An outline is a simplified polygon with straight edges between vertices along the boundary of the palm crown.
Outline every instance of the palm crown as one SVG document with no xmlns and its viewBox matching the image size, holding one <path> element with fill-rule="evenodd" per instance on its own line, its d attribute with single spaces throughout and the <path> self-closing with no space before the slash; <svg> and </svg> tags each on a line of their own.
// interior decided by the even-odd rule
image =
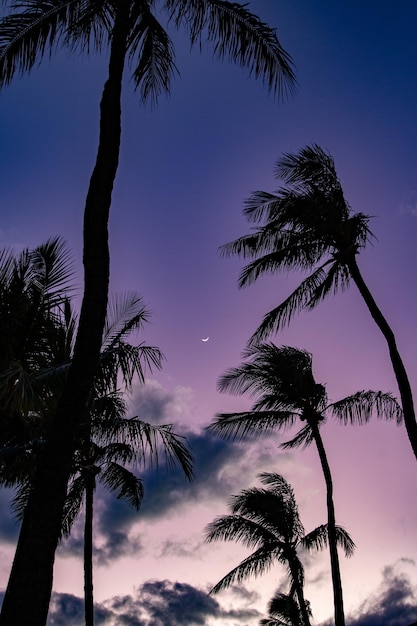
<svg viewBox="0 0 417 626">
<path fill-rule="evenodd" d="M 353 212 L 345 199 L 332 156 L 316 145 L 306 147 L 295 154 L 285 154 L 277 163 L 275 173 L 285 184 L 274 194 L 261 191 L 255 192 L 246 202 L 244 212 L 249 222 L 259 224 L 253 232 L 223 246 L 221 251 L 226 255 L 237 254 L 246 259 L 253 259 L 242 270 L 239 281 L 241 287 L 256 281 L 259 276 L 285 270 L 296 270 L 310 273 L 284 301 L 264 316 L 263 320 L 251 338 L 251 344 L 261 341 L 271 334 L 283 328 L 298 311 L 314 309 L 326 296 L 348 287 L 351 280 L 355 283 L 372 317 L 385 338 L 401 398 L 404 415 L 404 422 L 413 451 L 417 459 L 417 424 L 411 387 L 405 367 L 398 349 L 393 331 L 379 308 L 362 276 L 357 263 L 357 255 L 373 237 L 368 225 L 370 215 Z"/>
<path fill-rule="evenodd" d="M 259 436 L 264 433 L 293 426 L 298 420 L 305 423 L 289 442 L 282 444 L 285 449 L 308 445 L 315 441 L 326 485 L 327 499 L 329 547 L 333 586 L 336 626 L 344 626 L 343 598 L 337 547 L 337 531 L 333 499 L 333 481 L 320 429 L 330 412 L 343 423 L 362 423 L 368 421 L 374 412 L 380 417 L 402 421 L 402 409 L 391 394 L 378 391 L 360 391 L 336 403 L 329 403 L 325 387 L 315 382 L 312 370 L 312 356 L 306 351 L 291 347 L 278 347 L 271 342 L 248 347 L 244 353 L 246 360 L 241 366 L 229 369 L 220 379 L 218 385 L 220 391 L 250 395 L 254 400 L 252 410 L 238 413 L 218 414 L 210 428 L 224 437 L 234 437 Z"/>
<path fill-rule="evenodd" d="M 214 54 L 220 59 L 230 59 L 249 70 L 254 76 L 263 80 L 271 91 L 280 95 L 292 90 L 295 80 L 290 56 L 281 46 L 275 31 L 247 9 L 245 5 L 219 0 L 196 2 L 188 0 L 143 1 L 127 0 L 125 4 L 129 22 L 125 53 L 132 69 L 133 82 L 143 101 L 156 101 L 161 93 L 169 92 L 172 76 L 176 71 L 174 46 L 167 32 L 158 20 L 159 15 L 165 14 L 168 22 L 176 28 L 186 28 L 193 46 L 201 44 L 203 37 L 214 45 Z M 47 50 L 53 49 L 59 44 L 73 48 L 78 46 L 83 52 L 89 52 L 91 48 L 102 49 L 112 37 L 117 4 L 116 0 L 87 1 L 75 0 L 26 0 L 10 3 L 12 12 L 0 21 L 0 84 L 8 84 L 16 73 L 29 71 Z"/>
<path fill-rule="evenodd" d="M 293 315 L 304 308 L 312 309 L 329 294 L 346 288 L 350 280 L 349 262 L 373 236 L 368 226 L 369 216 L 361 213 L 353 213 L 345 199 L 332 157 L 318 146 L 314 145 L 301 150 L 297 155 L 287 154 L 277 162 L 275 174 L 287 184 L 275 193 L 256 192 L 246 201 L 244 212 L 249 222 L 261 223 L 254 232 L 223 246 L 221 251 L 226 255 L 237 254 L 254 260 L 245 266 L 240 275 L 239 286 L 251 285 L 260 275 L 285 270 L 313 271 L 286 300 L 265 316 L 262 323 L 252 337 L 252 341 L 261 340 L 289 323 Z"/>
<path fill-rule="evenodd" d="M 327 544 L 328 538 L 327 525 L 323 525 L 306 534 L 298 513 L 298 509 L 292 488 L 281 475 L 274 473 L 262 473 L 259 478 L 265 487 L 244 490 L 238 495 L 232 497 L 230 508 L 232 514 L 216 518 L 207 528 L 207 540 L 236 540 L 254 551 L 217 583 L 210 593 L 215 593 L 252 575 L 256 576 L 267 571 L 275 561 L 285 566 L 289 575 L 291 596 L 296 595 L 303 618 L 305 626 L 309 625 L 308 603 L 304 599 L 303 589 L 304 583 L 304 569 L 298 554 L 299 549 L 314 550 L 321 549 Z M 345 529 L 337 527 L 337 540 L 343 547 L 347 555 L 352 555 L 354 548 L 354 544 Z"/>
</svg>

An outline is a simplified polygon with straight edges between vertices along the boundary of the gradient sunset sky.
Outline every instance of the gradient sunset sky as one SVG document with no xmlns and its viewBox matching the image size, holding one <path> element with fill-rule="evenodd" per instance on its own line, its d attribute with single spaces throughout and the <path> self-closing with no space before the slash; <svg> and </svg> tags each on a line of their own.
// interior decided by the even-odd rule
<svg viewBox="0 0 417 626">
<path fill-rule="evenodd" d="M 325 491 L 315 448 L 282 453 L 278 447 L 288 433 L 250 442 L 224 442 L 204 430 L 216 413 L 248 408 L 247 400 L 217 393 L 216 381 L 227 368 L 239 365 L 244 346 L 264 315 L 287 296 L 300 277 L 279 275 L 238 291 L 237 280 L 243 262 L 220 257 L 219 246 L 249 231 L 241 210 L 245 199 L 254 190 L 274 191 L 279 183 L 273 177 L 274 164 L 283 154 L 316 142 L 332 154 L 351 208 L 373 216 L 370 226 L 377 239 L 358 259 L 365 279 L 393 328 L 417 397 L 416 285 L 417 237 L 417 5 L 414 0 L 330 2 L 326 0 L 253 0 L 248 7 L 273 27 L 294 61 L 298 85 L 295 96 L 280 104 L 243 69 L 213 60 L 210 48 L 190 51 L 184 33 L 173 33 L 180 76 L 174 81 L 170 98 L 162 98 L 155 110 L 141 107 L 126 73 L 121 157 L 110 221 L 111 291 L 138 290 L 152 312 L 151 322 L 139 339 L 161 348 L 166 357 L 162 371 L 151 376 L 145 388 L 136 388 L 131 399 L 131 414 L 156 423 L 175 423 L 177 432 L 186 435 L 196 458 L 196 480 L 189 485 L 177 473 L 144 473 L 145 497 L 141 512 L 135 513 L 105 493 L 97 493 L 95 595 L 98 606 L 97 625 L 166 626 L 257 626 L 275 589 L 286 589 L 285 572 L 277 566 L 261 579 L 249 581 L 213 598 L 206 592 L 246 554 L 232 543 L 204 544 L 204 528 L 215 516 L 225 514 L 230 496 L 255 484 L 260 471 L 278 471 L 293 485 L 306 531 L 326 521 Z M 97 146 L 99 101 L 106 74 L 107 56 L 84 59 L 61 52 L 30 75 L 18 79 L 0 94 L 0 246 L 18 249 L 34 247 L 54 235 L 63 235 L 73 251 L 81 295 L 82 216 L 84 200 Z M 347 623 L 353 626 L 407 626 L 417 618 L 417 467 L 403 426 L 375 421 L 358 429 L 327 423 L 322 431 L 333 473 L 337 521 L 350 532 L 358 548 L 351 560 L 341 559 Z M 311 351 L 316 381 L 325 385 L 331 401 L 363 389 L 398 392 L 384 342 L 353 285 L 350 290 L 301 315 L 272 341 Z M 83 623 L 82 519 L 71 537 L 58 551 L 50 625 L 78 626 Z M 332 594 L 328 553 L 306 558 L 306 596 L 311 602 L 315 625 L 324 626 L 332 616 Z M 18 527 L 8 511 L 8 494 L 2 491 L 0 527 L 0 590 L 6 586 Z"/>
</svg>

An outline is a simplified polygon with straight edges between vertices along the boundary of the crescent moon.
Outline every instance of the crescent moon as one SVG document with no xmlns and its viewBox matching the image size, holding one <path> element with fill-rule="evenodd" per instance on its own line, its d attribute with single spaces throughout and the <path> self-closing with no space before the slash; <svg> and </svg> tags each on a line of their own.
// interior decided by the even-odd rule
<svg viewBox="0 0 417 626">
<path fill-rule="evenodd" d="M 209 337 L 205 338 L 202 338 L 203 343 L 204 342 L 207 342 L 209 339 Z"/>
</svg>

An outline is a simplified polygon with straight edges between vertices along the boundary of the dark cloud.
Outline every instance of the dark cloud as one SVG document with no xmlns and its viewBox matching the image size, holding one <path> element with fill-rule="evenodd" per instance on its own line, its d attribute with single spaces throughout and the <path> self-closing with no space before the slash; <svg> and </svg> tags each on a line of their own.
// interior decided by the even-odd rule
<svg viewBox="0 0 417 626">
<path fill-rule="evenodd" d="M 168 510 L 177 510 L 192 501 L 203 501 L 213 497 L 225 499 L 229 497 L 233 482 L 233 472 L 231 468 L 228 477 L 224 470 L 227 465 L 236 466 L 243 453 L 242 448 L 243 444 L 222 440 L 206 431 L 197 434 L 191 433 L 187 435 L 187 440 L 195 459 L 195 477 L 191 483 L 186 482 L 180 470 L 173 470 L 166 472 L 162 469 L 144 474 L 143 478 L 145 493 L 142 509 L 142 515 L 147 518 L 164 516 Z"/>
<path fill-rule="evenodd" d="M 113 495 L 103 491 L 96 497 L 97 503 L 94 524 L 94 552 L 93 557 L 96 564 L 103 565 L 127 555 L 138 554 L 142 551 L 142 545 L 139 537 L 129 532 L 129 526 L 124 515 L 115 515 L 115 519 L 111 526 L 106 527 L 103 523 L 100 509 L 113 510 L 118 507 L 129 508 L 125 502 L 115 499 Z M 59 547 L 59 556 L 82 557 L 84 548 L 84 519 L 82 513 L 72 528 L 70 537 L 62 542 Z M 138 513 L 134 511 L 136 517 L 131 519 L 132 522 L 136 520 Z"/>
<path fill-rule="evenodd" d="M 82 626 L 85 624 L 84 609 L 84 600 L 71 594 L 59 593 L 52 593 L 47 623 L 47 626 Z M 95 624 L 98 626 L 109 626 L 114 623 L 112 612 L 100 605 L 95 605 Z"/>
<path fill-rule="evenodd" d="M 417 619 L 417 590 L 411 583 L 409 576 L 400 570 L 406 565 L 415 565 L 410 559 L 400 559 L 397 563 L 385 567 L 382 572 L 383 580 L 376 593 L 364 602 L 347 620 L 351 626 L 411 626 Z M 320 626 L 329 626 L 333 622 L 330 620 Z"/>
<path fill-rule="evenodd" d="M 216 600 L 203 591 L 186 583 L 164 580 L 146 582 L 138 588 L 135 597 L 129 596 L 114 598 L 105 604 L 117 614 L 128 620 L 120 623 L 136 626 L 204 626 L 209 617 L 221 619 L 224 623 L 247 624 L 249 620 L 259 620 L 260 615 L 256 610 L 245 608 L 241 610 L 224 610 Z"/>
<path fill-rule="evenodd" d="M 248 623 L 257 624 L 261 615 L 255 609 L 245 608 L 238 610 L 224 610 L 218 602 L 204 591 L 186 583 L 163 580 L 155 580 L 146 582 L 137 589 L 133 595 L 120 596 L 114 597 L 101 604 L 95 604 L 95 623 L 99 626 L 205 626 L 207 618 L 216 618 L 227 624 L 247 626 Z M 47 626 L 84 626 L 84 604 L 83 599 L 70 594 L 53 593 L 48 617 Z M 249 598 L 239 587 L 239 593 L 235 590 L 238 596 L 248 602 Z"/>
</svg>

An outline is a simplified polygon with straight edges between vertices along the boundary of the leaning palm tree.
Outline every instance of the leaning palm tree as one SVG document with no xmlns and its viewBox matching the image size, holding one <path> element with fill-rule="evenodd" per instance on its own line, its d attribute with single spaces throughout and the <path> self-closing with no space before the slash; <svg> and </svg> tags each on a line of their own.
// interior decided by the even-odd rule
<svg viewBox="0 0 417 626">
<path fill-rule="evenodd" d="M 289 484 L 281 475 L 273 473 L 264 473 L 260 475 L 261 482 L 267 487 L 244 490 L 238 495 L 233 497 L 231 503 L 231 515 L 216 518 L 207 528 L 207 538 L 209 542 L 216 540 L 236 540 L 254 551 L 217 583 L 209 593 L 216 593 L 236 582 L 240 582 L 252 575 L 256 576 L 269 570 L 274 561 L 286 566 L 291 589 L 290 596 L 296 596 L 302 619 L 301 626 L 310 626 L 309 611 L 309 604 L 304 597 L 304 569 L 298 554 L 299 549 L 313 550 L 322 549 L 328 542 L 328 525 L 322 525 L 306 535 L 300 519 L 293 491 Z M 354 549 L 354 544 L 344 528 L 336 527 L 336 539 L 350 556 Z"/>
<path fill-rule="evenodd" d="M 252 342 L 257 342 L 284 327 L 296 313 L 304 309 L 312 310 L 328 295 L 347 288 L 351 280 L 355 283 L 372 317 L 386 340 L 404 411 L 404 422 L 412 449 L 417 459 L 417 425 L 411 388 L 405 367 L 399 353 L 393 331 L 375 301 L 360 271 L 356 257 L 373 236 L 368 225 L 370 216 L 352 211 L 344 196 L 332 157 L 317 145 L 311 145 L 294 154 L 285 154 L 277 163 L 275 171 L 277 177 L 286 184 L 275 193 L 256 191 L 246 202 L 244 212 L 249 222 L 258 224 L 254 233 L 242 237 L 223 246 L 222 250 L 225 255 L 237 254 L 252 261 L 243 268 L 238 282 L 241 287 L 255 282 L 259 276 L 294 269 L 312 273 L 279 305 L 267 314 L 252 337 Z"/>
<path fill-rule="evenodd" d="M 280 44 L 275 31 L 248 10 L 244 4 L 222 0 L 24 0 L 6 2 L 7 14 L 0 22 L 0 86 L 7 84 L 19 73 L 30 71 L 45 55 L 60 44 L 71 49 L 78 46 L 84 53 L 109 46 L 110 54 L 107 78 L 100 103 L 100 127 L 98 151 L 86 199 L 84 218 L 84 266 L 85 284 L 80 321 L 71 372 L 37 473 L 20 532 L 18 545 L 0 617 L 0 625 L 22 626 L 30 621 L 34 626 L 44 626 L 52 585 L 53 560 L 58 538 L 67 481 L 70 472 L 74 438 L 86 407 L 99 360 L 101 340 L 106 311 L 109 276 L 108 220 L 114 182 L 118 166 L 121 130 L 121 90 L 126 60 L 132 64 L 134 87 L 139 90 L 143 101 L 156 101 L 161 93 L 169 93 L 171 77 L 176 70 L 173 44 L 167 32 L 157 20 L 155 10 L 165 14 L 171 26 L 187 29 L 192 45 L 199 46 L 204 39 L 213 44 L 215 55 L 221 59 L 228 58 L 247 69 L 256 77 L 262 79 L 274 94 L 282 95 L 295 84 L 291 59 Z"/>
<path fill-rule="evenodd" d="M 369 420 L 374 411 L 378 417 L 402 421 L 402 409 L 390 393 L 362 391 L 337 402 L 329 404 L 325 387 L 315 382 L 312 370 L 312 356 L 308 352 L 291 347 L 278 347 L 271 342 L 247 348 L 243 356 L 248 360 L 239 367 L 228 370 L 218 381 L 219 391 L 250 395 L 255 399 L 252 410 L 238 413 L 218 414 L 209 428 L 224 437 L 234 437 L 257 436 L 275 429 L 281 430 L 294 425 L 299 420 L 305 424 L 291 440 L 283 444 L 284 449 L 308 445 L 315 441 L 326 485 L 329 547 L 334 599 L 335 625 L 344 626 L 343 596 L 337 547 L 336 522 L 333 498 L 333 480 L 320 430 L 330 413 L 345 423 L 362 423 Z"/>
</svg>

